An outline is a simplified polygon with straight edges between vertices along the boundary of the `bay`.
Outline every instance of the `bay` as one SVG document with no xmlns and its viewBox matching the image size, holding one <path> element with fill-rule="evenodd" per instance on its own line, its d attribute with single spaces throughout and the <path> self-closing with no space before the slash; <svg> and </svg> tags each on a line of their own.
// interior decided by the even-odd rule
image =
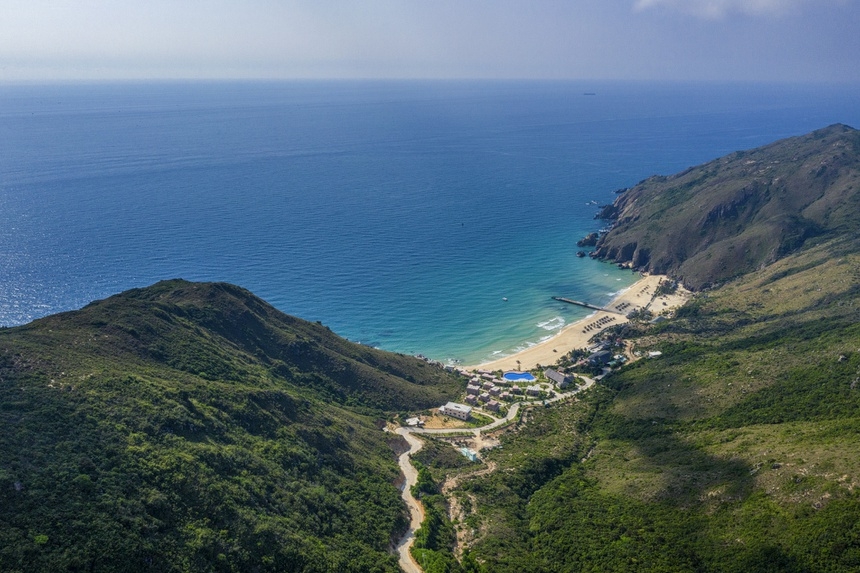
<svg viewBox="0 0 860 573">
<path fill-rule="evenodd" d="M 594 218 L 598 205 L 612 202 L 615 191 L 653 174 L 669 174 L 716 157 L 836 123 L 860 125 L 856 86 L 683 84 L 613 82 L 319 81 L 8 85 L 0 87 L 0 325 L 14 325 L 166 278 L 226 281 L 244 286 L 285 312 L 321 322 L 350 339 L 390 350 L 473 364 L 533 344 L 586 313 L 550 299 L 557 295 L 603 303 L 637 277 L 607 264 L 575 257 L 577 239 L 601 226 Z"/>
</svg>

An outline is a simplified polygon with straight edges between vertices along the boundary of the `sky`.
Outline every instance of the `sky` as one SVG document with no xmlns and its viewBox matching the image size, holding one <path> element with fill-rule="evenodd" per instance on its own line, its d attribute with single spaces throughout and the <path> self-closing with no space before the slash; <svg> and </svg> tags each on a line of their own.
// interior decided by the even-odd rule
<svg viewBox="0 0 860 573">
<path fill-rule="evenodd" d="M 0 0 L 0 82 L 57 80 L 168 79 L 425 78 L 584 79 L 829 82 L 860 82 L 860 0 L 215 0 Z"/>
</svg>

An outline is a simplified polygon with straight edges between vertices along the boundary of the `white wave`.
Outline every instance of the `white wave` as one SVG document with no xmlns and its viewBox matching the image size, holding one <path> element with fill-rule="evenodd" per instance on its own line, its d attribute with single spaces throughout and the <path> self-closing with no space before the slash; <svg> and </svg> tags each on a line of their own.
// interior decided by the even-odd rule
<svg viewBox="0 0 860 573">
<path fill-rule="evenodd" d="M 558 316 L 551 319 L 537 324 L 537 326 L 543 329 L 548 331 L 557 330 L 561 328 L 565 325 L 565 320 L 561 317 Z"/>
</svg>

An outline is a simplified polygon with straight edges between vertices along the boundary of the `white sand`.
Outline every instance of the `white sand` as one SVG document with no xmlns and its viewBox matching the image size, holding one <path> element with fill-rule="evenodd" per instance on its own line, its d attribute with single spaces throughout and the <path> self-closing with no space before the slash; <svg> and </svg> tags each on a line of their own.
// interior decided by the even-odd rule
<svg viewBox="0 0 860 573">
<path fill-rule="evenodd" d="M 660 275 L 647 275 L 623 291 L 603 308 L 620 310 L 622 314 L 603 311 L 597 311 L 593 314 L 564 328 L 561 332 L 549 339 L 515 354 L 473 367 L 469 369 L 504 370 L 531 370 L 539 365 L 546 366 L 554 364 L 566 353 L 579 348 L 587 348 L 589 340 L 596 334 L 608 327 L 628 322 L 626 314 L 636 309 L 647 307 L 656 316 L 667 310 L 679 307 L 690 297 L 691 293 L 679 286 L 675 294 L 655 298 L 654 294 L 661 280 L 667 278 Z"/>
</svg>

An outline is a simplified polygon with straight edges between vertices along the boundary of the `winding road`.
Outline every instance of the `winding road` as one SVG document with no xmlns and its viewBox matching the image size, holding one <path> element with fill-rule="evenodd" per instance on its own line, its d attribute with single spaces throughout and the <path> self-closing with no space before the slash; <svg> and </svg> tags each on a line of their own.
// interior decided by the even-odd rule
<svg viewBox="0 0 860 573">
<path fill-rule="evenodd" d="M 423 442 L 414 434 L 460 434 L 469 432 L 478 437 L 480 433 L 493 430 L 513 420 L 518 414 L 520 407 L 556 402 L 571 397 L 580 392 L 591 387 L 595 383 L 593 379 L 579 376 L 585 380 L 585 384 L 571 391 L 559 394 L 550 399 L 525 402 L 518 402 L 512 405 L 506 416 L 480 428 L 429 429 L 410 427 L 400 427 L 395 431 L 408 442 L 410 449 L 398 456 L 398 463 L 405 478 L 401 493 L 402 498 L 409 508 L 410 514 L 410 523 L 408 531 L 396 546 L 396 551 L 399 557 L 399 564 L 405 573 L 423 573 L 421 568 L 412 557 L 410 550 L 415 538 L 415 533 L 425 518 L 423 507 L 417 499 L 412 496 L 411 488 L 417 481 L 417 469 L 411 464 L 410 456 L 418 452 L 423 446 Z"/>
<path fill-rule="evenodd" d="M 417 471 L 410 461 L 410 456 L 420 450 L 423 446 L 423 442 L 410 433 L 411 428 L 400 427 L 395 431 L 405 438 L 410 446 L 409 450 L 401 454 L 398 458 L 398 463 L 405 477 L 401 492 L 401 496 L 408 506 L 410 513 L 410 522 L 408 531 L 396 546 L 396 551 L 399 557 L 399 564 L 402 570 L 407 573 L 422 573 L 422 570 L 412 557 L 410 549 L 414 541 L 415 533 L 420 526 L 424 519 L 424 512 L 423 507 L 411 493 L 411 487 L 417 483 Z"/>
</svg>

